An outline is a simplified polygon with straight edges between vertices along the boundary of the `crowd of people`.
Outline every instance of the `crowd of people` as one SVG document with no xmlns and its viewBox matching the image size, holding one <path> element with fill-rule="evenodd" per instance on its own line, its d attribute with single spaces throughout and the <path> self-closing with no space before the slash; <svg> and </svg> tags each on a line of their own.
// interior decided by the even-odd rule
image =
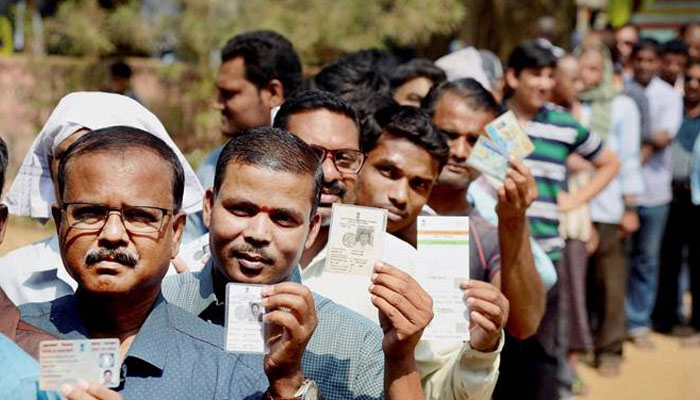
<svg viewBox="0 0 700 400">
<path fill-rule="evenodd" d="M 466 47 L 435 61 L 417 58 L 403 63 L 385 51 L 365 50 L 346 55 L 307 78 L 292 43 L 273 31 L 252 31 L 233 36 L 222 49 L 216 84 L 223 142 L 194 171 L 157 117 L 132 98 L 114 93 L 74 92 L 61 99 L 34 141 L 0 207 L 0 229 L 3 233 L 9 214 L 56 222 L 56 235 L 12 251 L 0 259 L 0 399 L 316 399 L 567 399 L 587 391 L 575 370 L 579 361 L 588 362 L 606 377 L 619 374 L 624 341 L 652 350 L 651 329 L 670 334 L 685 325 L 700 333 L 700 245 L 690 231 L 700 212 L 700 24 L 689 24 L 676 39 L 662 44 L 641 34 L 635 26 L 591 32 L 568 54 L 544 36 L 521 42 L 503 63 L 490 51 Z M 469 268 L 459 286 L 468 310 L 469 336 L 457 341 L 425 339 L 421 335 L 434 316 L 432 297 L 417 280 L 417 220 L 420 215 L 469 216 Z M 341 280 L 325 271 L 332 205 L 339 202 L 388 210 L 383 253 L 370 278 Z M 65 383 L 58 392 L 38 390 L 38 351 L 41 340 L 118 338 L 121 369 L 115 389 L 84 381 Z M 276 328 L 266 333 L 270 351 L 265 355 L 225 352 L 226 284 L 262 284 L 263 322 Z M 524 160 L 511 155 L 505 180 L 494 184 L 466 162 L 489 122 L 511 110 L 535 147 Z M 0 188 L 10 154 L 0 140 Z M 692 317 L 686 320 L 682 294 L 692 291 Z M 698 334 L 684 338 L 684 345 L 700 345 Z"/>
</svg>

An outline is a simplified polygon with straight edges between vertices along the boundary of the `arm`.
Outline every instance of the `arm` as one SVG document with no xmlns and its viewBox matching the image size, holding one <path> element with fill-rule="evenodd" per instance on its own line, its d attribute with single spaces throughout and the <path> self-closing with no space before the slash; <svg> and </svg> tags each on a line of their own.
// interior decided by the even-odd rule
<svg viewBox="0 0 700 400">
<path fill-rule="evenodd" d="M 592 161 L 596 168 L 596 171 L 592 177 L 588 185 L 584 186 L 574 195 L 570 195 L 565 192 L 560 192 L 558 199 L 561 212 L 567 212 L 577 208 L 589 202 L 614 179 L 620 168 L 620 162 L 618 157 L 609 149 L 604 146 L 599 156 Z"/>
<path fill-rule="evenodd" d="M 372 303 L 379 309 L 379 319 L 384 335 L 382 347 L 385 355 L 385 399 L 401 400 L 424 399 L 423 392 L 415 359 L 415 349 L 424 329 L 432 319 L 433 315 L 431 298 L 415 280 L 408 274 L 398 269 L 383 263 L 376 263 L 370 289 Z"/>
<path fill-rule="evenodd" d="M 663 125 L 653 132 L 650 139 L 644 143 L 651 146 L 653 151 L 659 151 L 664 149 L 671 143 L 677 132 L 682 122 L 683 114 L 683 104 L 682 97 L 677 92 L 671 92 L 666 98 L 664 104 L 664 108 L 658 113 L 664 117 Z"/>
<path fill-rule="evenodd" d="M 536 332 L 545 310 L 545 293 L 542 282 L 534 263 L 526 214 L 527 209 L 537 196 L 534 179 L 528 168 L 519 160 L 511 160 L 511 167 L 503 185 L 498 191 L 499 200 L 496 209 L 499 216 L 498 232 L 501 256 L 501 271 L 494 280 L 494 284 L 499 287 L 510 303 L 510 314 L 506 328 L 511 335 L 521 339 L 527 338 Z"/>
<path fill-rule="evenodd" d="M 620 236 L 628 236 L 639 229 L 639 218 L 633 207 L 636 206 L 636 197 L 644 193 L 644 185 L 641 161 L 640 145 L 641 135 L 641 115 L 637 106 L 631 99 L 623 98 L 628 102 L 620 103 L 624 108 L 618 107 L 620 117 L 614 127 L 614 133 L 620 144 L 618 152 L 621 164 L 619 179 L 622 189 L 624 203 L 626 207 L 620 222 Z"/>
</svg>

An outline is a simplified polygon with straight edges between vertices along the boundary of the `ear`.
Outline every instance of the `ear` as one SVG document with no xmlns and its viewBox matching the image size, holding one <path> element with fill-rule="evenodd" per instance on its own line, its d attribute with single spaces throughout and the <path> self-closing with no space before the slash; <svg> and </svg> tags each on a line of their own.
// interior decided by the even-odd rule
<svg viewBox="0 0 700 400">
<path fill-rule="evenodd" d="M 514 90 L 517 89 L 518 83 L 518 78 L 514 69 L 512 68 L 508 68 L 506 72 L 505 77 L 506 86 L 509 87 Z"/>
<path fill-rule="evenodd" d="M 206 228 L 209 229 L 211 220 L 211 216 L 214 205 L 215 200 L 215 196 L 214 191 L 212 186 L 205 191 L 205 194 L 203 200 L 203 211 L 202 209 L 203 217 L 203 223 Z"/>
<path fill-rule="evenodd" d="M 285 96 L 284 89 L 283 85 L 281 81 L 277 79 L 273 79 L 262 89 L 261 94 L 263 99 L 270 109 L 281 105 L 285 100 Z"/>
<path fill-rule="evenodd" d="M 173 259 L 178 255 L 182 238 L 184 231 L 186 223 L 187 216 L 183 211 L 179 211 L 177 214 L 173 215 L 173 221 L 172 225 L 173 233 L 173 239 L 171 253 L 171 259 Z"/>
<path fill-rule="evenodd" d="M 307 249 L 311 247 L 315 241 L 319 232 L 321 225 L 321 216 L 317 212 L 311 217 L 310 222 L 310 229 L 305 243 L 304 248 Z"/>
<path fill-rule="evenodd" d="M 8 210 L 6 205 L 4 204 L 0 204 L 0 244 L 3 241 L 6 229 L 8 216 Z"/>
<path fill-rule="evenodd" d="M 57 234 L 58 235 L 60 236 L 60 232 L 62 223 L 62 210 L 57 203 L 53 203 L 51 208 Z"/>
</svg>

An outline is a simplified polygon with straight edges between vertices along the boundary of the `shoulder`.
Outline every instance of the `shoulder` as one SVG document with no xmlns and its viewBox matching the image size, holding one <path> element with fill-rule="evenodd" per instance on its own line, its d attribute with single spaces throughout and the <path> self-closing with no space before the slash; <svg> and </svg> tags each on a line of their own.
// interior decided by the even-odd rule
<svg viewBox="0 0 700 400">
<path fill-rule="evenodd" d="M 471 229 L 476 237 L 477 236 L 484 250 L 488 252 L 489 249 L 496 249 L 499 247 L 498 236 L 498 230 L 496 226 L 490 223 L 477 213 L 473 211 L 470 216 L 470 221 Z"/>
<path fill-rule="evenodd" d="M 223 348 L 224 328 L 217 325 L 208 323 L 202 320 L 194 314 L 188 312 L 172 303 L 166 303 L 168 318 L 171 327 L 177 334 L 181 335 L 193 343 L 202 345 L 203 347 L 208 348 L 214 352 L 224 352 Z"/>
<path fill-rule="evenodd" d="M 49 315 L 54 312 L 73 312 L 74 304 L 74 295 L 67 295 L 51 301 L 50 302 L 32 303 L 27 303 L 23 304 L 18 307 L 21 313 L 22 319 L 29 318 L 40 318 Z"/>
<path fill-rule="evenodd" d="M 629 118 L 628 112 L 639 113 L 639 108 L 636 102 L 631 97 L 626 94 L 619 94 L 613 98 L 612 107 L 616 110 L 620 111 L 613 111 L 613 115 L 624 118 L 624 119 Z"/>
<path fill-rule="evenodd" d="M 546 103 L 536 116 L 536 120 L 550 124 L 557 125 L 563 127 L 570 127 L 579 128 L 581 126 L 571 113 L 562 107 L 551 103 Z"/>
<path fill-rule="evenodd" d="M 163 280 L 161 286 L 162 291 L 165 298 L 172 302 L 171 298 L 175 298 L 182 290 L 195 286 L 199 281 L 200 272 L 188 272 L 167 276 Z"/>
</svg>

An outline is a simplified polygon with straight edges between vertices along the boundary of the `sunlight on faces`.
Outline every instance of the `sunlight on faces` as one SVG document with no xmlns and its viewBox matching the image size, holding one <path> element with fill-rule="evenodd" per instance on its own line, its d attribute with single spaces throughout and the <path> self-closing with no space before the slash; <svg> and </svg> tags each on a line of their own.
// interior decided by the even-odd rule
<svg viewBox="0 0 700 400">
<path fill-rule="evenodd" d="M 693 24 L 687 28 L 683 40 L 689 47 L 689 56 L 692 58 L 696 58 L 700 57 L 700 26 Z"/>
<path fill-rule="evenodd" d="M 670 53 L 662 54 L 659 72 L 660 77 L 673 85 L 678 77 L 683 71 L 687 62 L 687 56 L 683 54 Z"/>
<path fill-rule="evenodd" d="M 425 97 L 433 85 L 433 81 L 423 76 L 408 80 L 396 90 L 393 97 L 395 101 L 402 105 L 414 106 L 415 107 L 420 107 L 421 100 Z"/>
<path fill-rule="evenodd" d="M 438 176 L 439 161 L 431 156 L 426 150 L 415 144 L 408 139 L 385 133 L 380 136 L 375 148 L 368 153 L 368 157 L 360 174 L 357 186 L 357 204 L 367 206 L 388 209 L 387 232 L 396 233 L 405 229 L 413 223 L 428 200 L 431 188 Z"/>
<path fill-rule="evenodd" d="M 111 213 L 101 231 L 80 230 L 69 227 L 64 213 L 54 209 L 54 217 L 57 227 L 62 258 L 67 270 L 83 290 L 93 294 L 108 295 L 122 295 L 137 291 L 150 290 L 158 291 L 160 283 L 167 271 L 170 261 L 177 253 L 186 215 L 181 212 L 174 216 L 165 215 L 160 232 L 132 234 L 126 230 L 118 213 Z M 109 207 L 138 206 L 149 206 L 173 209 L 172 171 L 167 161 L 151 151 L 137 148 L 124 152 L 108 151 L 79 155 L 71 159 L 66 169 L 65 184 L 62 203 L 82 202 L 103 204 Z M 134 267 L 115 261 L 104 260 L 92 265 L 86 264 L 86 255 L 99 249 L 114 250 L 131 254 L 137 258 L 138 262 Z"/>
<path fill-rule="evenodd" d="M 634 79 L 639 83 L 645 86 L 647 85 L 658 71 L 660 63 L 659 58 L 653 50 L 649 49 L 640 49 L 635 55 L 632 61 L 632 63 L 634 74 Z"/>
<path fill-rule="evenodd" d="M 359 131 L 353 120 L 342 114 L 333 112 L 323 109 L 318 109 L 294 114 L 289 117 L 287 124 L 287 130 L 311 145 L 318 145 L 330 150 L 347 149 L 359 150 Z M 322 164 L 324 176 L 324 185 L 318 210 L 322 220 L 322 224 L 326 226 L 330 224 L 331 209 L 332 203 L 354 204 L 355 186 L 358 178 L 357 174 L 343 173 L 339 172 L 330 158 L 326 158 Z"/>
<path fill-rule="evenodd" d="M 559 60 L 554 74 L 555 85 L 553 89 L 553 100 L 557 103 L 565 103 L 567 106 L 573 104 L 576 100 L 582 88 L 578 59 L 572 56 L 568 56 Z"/>
<path fill-rule="evenodd" d="M 298 262 L 304 249 L 312 244 L 318 231 L 320 219 L 317 215 L 311 216 L 314 181 L 311 175 L 279 171 L 255 166 L 232 163 L 226 167 L 224 179 L 217 195 L 210 188 L 206 194 L 204 209 L 204 220 L 210 230 L 210 243 L 216 268 L 234 282 L 257 284 L 273 284 L 286 280 L 292 269 Z"/>
<path fill-rule="evenodd" d="M 580 75 L 584 88 L 588 90 L 597 88 L 603 82 L 604 66 L 604 57 L 600 52 L 593 50 L 588 50 L 579 55 Z"/>
<path fill-rule="evenodd" d="M 630 26 L 620 28 L 616 34 L 616 44 L 621 57 L 626 60 L 631 54 L 633 50 L 634 44 L 638 41 L 638 37 L 637 32 L 635 28 Z"/>
<path fill-rule="evenodd" d="M 226 136 L 232 136 L 246 129 L 271 125 L 270 110 L 277 105 L 268 90 L 264 89 L 259 90 L 255 85 L 246 79 L 245 70 L 245 62 L 243 57 L 235 57 L 221 65 L 216 80 L 218 92 L 217 108 L 221 111 L 221 132 Z"/>
<path fill-rule="evenodd" d="M 506 74 L 507 84 L 514 92 L 512 97 L 518 104 L 534 113 L 542 107 L 550 98 L 555 83 L 554 78 L 554 68 L 547 66 L 539 68 L 528 68 L 524 69 L 516 77 L 514 69 L 509 69 Z"/>
<path fill-rule="evenodd" d="M 685 91 L 684 96 L 686 101 L 693 104 L 700 102 L 700 65 L 693 65 L 685 71 Z"/>
<path fill-rule="evenodd" d="M 447 134 L 450 148 L 450 156 L 447 164 L 439 175 L 438 185 L 445 186 L 460 190 L 467 188 L 471 182 L 479 176 L 479 172 L 466 165 L 466 161 L 480 135 L 485 135 L 485 126 L 495 118 L 494 114 L 488 111 L 476 111 L 469 107 L 463 99 L 452 93 L 446 92 L 438 102 L 435 109 L 433 120 L 438 129 Z"/>
</svg>

